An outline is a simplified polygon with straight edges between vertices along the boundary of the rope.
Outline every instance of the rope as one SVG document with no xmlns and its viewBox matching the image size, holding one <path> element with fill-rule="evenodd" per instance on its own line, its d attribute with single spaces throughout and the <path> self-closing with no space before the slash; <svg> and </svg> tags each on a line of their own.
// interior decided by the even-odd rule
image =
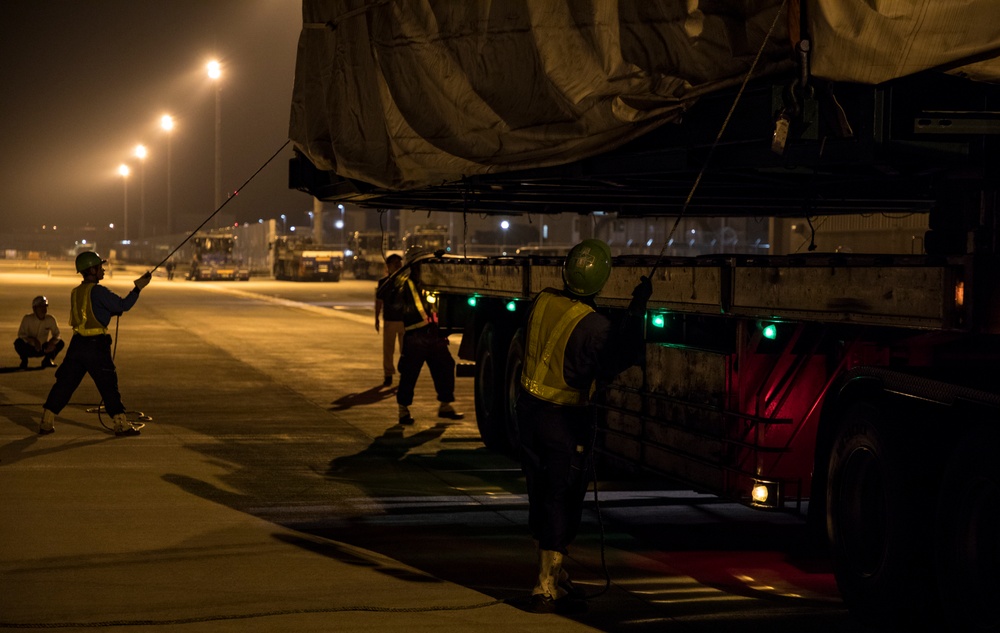
<svg viewBox="0 0 1000 633">
<path fill-rule="evenodd" d="M 771 25 L 758 51 L 750 68 L 745 76 L 731 107 L 710 148 L 707 156 L 682 206 L 680 213 L 677 217 L 665 240 L 658 257 L 648 275 L 651 279 L 662 260 L 676 230 L 691 202 L 716 149 L 755 70 L 766 46 L 770 40 L 788 1 L 784 0 L 778 8 Z"/>
<path fill-rule="evenodd" d="M 284 144 L 266 161 L 238 188 L 234 191 L 233 195 L 227 197 L 227 199 L 179 244 L 161 261 L 149 272 L 155 271 L 167 261 L 185 244 L 214 217 L 232 200 L 269 164 L 283 151 L 291 141 L 287 139 Z"/>
</svg>

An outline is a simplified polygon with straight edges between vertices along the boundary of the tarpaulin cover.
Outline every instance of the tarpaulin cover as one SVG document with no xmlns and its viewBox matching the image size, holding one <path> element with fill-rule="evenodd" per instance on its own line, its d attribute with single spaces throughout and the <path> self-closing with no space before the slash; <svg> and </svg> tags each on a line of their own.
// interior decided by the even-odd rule
<svg viewBox="0 0 1000 633">
<path fill-rule="evenodd" d="M 641 1 L 595 0 L 304 0 L 289 133 L 297 148 L 318 168 L 388 189 L 403 190 L 454 181 L 472 175 L 570 163 L 617 147 L 679 117 L 702 94 L 741 83 L 761 50 L 754 76 L 793 70 L 795 55 L 789 32 L 798 33 L 798 1 L 752 0 L 725 2 L 698 0 Z M 805 35 L 811 35 L 813 76 L 841 81 L 876 83 L 931 68 L 969 62 L 961 71 L 980 79 L 997 78 L 996 50 L 1000 43 L 1000 0 L 813 0 L 809 2 Z"/>
</svg>

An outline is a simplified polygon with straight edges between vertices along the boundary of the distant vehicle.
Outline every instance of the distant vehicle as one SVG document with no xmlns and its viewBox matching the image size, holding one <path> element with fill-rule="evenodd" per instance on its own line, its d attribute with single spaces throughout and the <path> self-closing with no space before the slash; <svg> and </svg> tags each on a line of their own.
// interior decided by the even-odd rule
<svg viewBox="0 0 1000 633">
<path fill-rule="evenodd" d="M 292 236 L 280 236 L 272 245 L 274 279 L 298 281 L 339 281 L 343 272 L 344 255 L 343 250 L 331 245 L 314 244 L 311 239 Z"/>
<path fill-rule="evenodd" d="M 233 255 L 236 236 L 225 234 L 198 233 L 191 240 L 194 250 L 187 279 L 198 281 L 234 280 L 245 281 L 249 280 L 249 270 L 236 261 Z"/>
<path fill-rule="evenodd" d="M 386 273 L 385 262 L 385 257 L 394 253 L 402 255 L 402 251 L 397 248 L 396 238 L 394 234 L 378 231 L 356 231 L 349 237 L 349 249 L 350 253 L 347 258 L 347 265 L 357 279 L 379 279 Z"/>
<path fill-rule="evenodd" d="M 451 243 L 448 230 L 445 226 L 426 225 L 424 226 L 417 226 L 403 236 L 403 245 L 404 251 L 409 248 L 415 246 L 419 246 L 433 251 L 437 251 L 441 250 L 450 251 Z"/>
</svg>

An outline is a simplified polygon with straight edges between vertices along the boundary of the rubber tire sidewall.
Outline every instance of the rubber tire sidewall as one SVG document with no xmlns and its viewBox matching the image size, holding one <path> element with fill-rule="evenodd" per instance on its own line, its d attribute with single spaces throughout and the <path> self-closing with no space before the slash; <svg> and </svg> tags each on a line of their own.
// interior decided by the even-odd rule
<svg viewBox="0 0 1000 633">
<path fill-rule="evenodd" d="M 511 456 L 519 459 L 521 450 L 520 432 L 516 405 L 518 396 L 521 389 L 520 380 L 524 358 L 524 329 L 519 329 L 512 338 L 507 353 L 505 376 L 505 428 L 507 436 L 507 443 L 512 448 Z"/>
<path fill-rule="evenodd" d="M 507 445 L 507 434 L 505 429 L 504 382 L 504 367 L 501 356 L 498 352 L 499 338 L 496 328 L 493 323 L 488 323 L 483 327 L 477 342 L 475 379 L 474 383 L 476 420 L 481 439 L 487 448 L 497 452 L 506 453 L 512 448 Z"/>
<path fill-rule="evenodd" d="M 859 401 L 850 406 L 840 418 L 828 465 L 826 505 L 828 532 L 835 576 L 842 595 L 853 614 L 866 621 L 879 625 L 893 626 L 919 617 L 919 609 L 913 608 L 920 590 L 918 578 L 926 576 L 930 561 L 917 555 L 920 535 L 926 532 L 927 521 L 921 529 L 911 475 L 912 469 L 904 434 L 894 423 L 886 407 Z"/>
</svg>

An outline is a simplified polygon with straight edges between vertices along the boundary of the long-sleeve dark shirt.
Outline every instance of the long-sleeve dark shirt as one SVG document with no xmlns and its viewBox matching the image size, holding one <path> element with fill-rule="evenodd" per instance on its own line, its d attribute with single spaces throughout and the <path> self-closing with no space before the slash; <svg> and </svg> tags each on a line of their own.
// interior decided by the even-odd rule
<svg viewBox="0 0 1000 633">
<path fill-rule="evenodd" d="M 119 315 L 131 309 L 139 298 L 139 289 L 134 287 L 125 297 L 121 297 L 102 285 L 96 284 L 91 290 L 91 302 L 95 316 L 102 325 L 107 327 L 110 322 L 112 316 Z"/>
</svg>

